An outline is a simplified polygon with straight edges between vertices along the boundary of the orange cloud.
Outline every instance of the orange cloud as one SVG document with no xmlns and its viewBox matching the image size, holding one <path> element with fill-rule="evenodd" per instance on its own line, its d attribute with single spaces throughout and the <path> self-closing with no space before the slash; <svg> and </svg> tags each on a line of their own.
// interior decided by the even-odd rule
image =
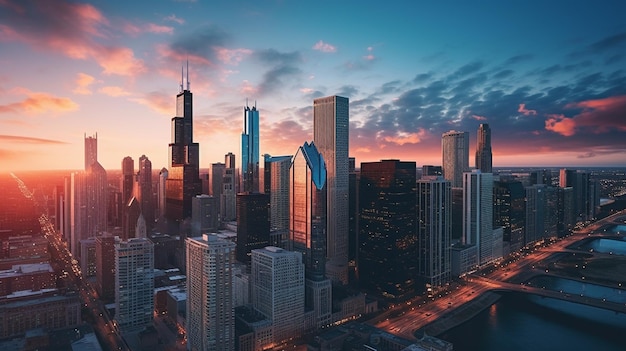
<svg viewBox="0 0 626 351">
<path fill-rule="evenodd" d="M 537 114 L 536 110 L 529 110 L 525 108 L 525 104 L 523 103 L 521 104 L 519 104 L 518 112 L 519 112 L 527 116 L 530 115 L 535 115 Z"/>
<path fill-rule="evenodd" d="M 9 135 L 0 135 L 0 140 L 6 141 L 12 143 L 18 143 L 41 144 L 69 144 L 66 142 L 56 140 L 48 139 L 37 138 L 21 136 Z"/>
<path fill-rule="evenodd" d="M 560 134 L 564 136 L 571 136 L 575 134 L 576 123 L 573 118 L 568 118 L 563 115 L 549 115 L 547 120 L 545 122 L 545 129 Z"/>
<path fill-rule="evenodd" d="M 75 82 L 76 86 L 76 87 L 73 91 L 74 93 L 82 95 L 91 95 L 92 93 L 90 89 L 89 90 L 89 86 L 95 82 L 95 78 L 94 77 L 84 73 L 78 73 L 78 76 Z"/>
<path fill-rule="evenodd" d="M 626 104 L 626 95 L 622 96 L 617 96 L 600 99 L 583 101 L 581 102 L 568 104 L 566 107 L 569 108 L 576 107 L 583 108 L 587 108 L 599 110 L 608 110 L 618 106 Z"/>
<path fill-rule="evenodd" d="M 63 112 L 72 111 L 78 109 L 78 105 L 68 98 L 63 98 L 54 96 L 47 93 L 35 92 L 22 88 L 15 88 L 13 92 L 27 96 L 24 100 L 6 105 L 0 105 L 0 113 L 6 113 L 13 112 L 18 113 L 37 114 L 51 112 Z"/>
<path fill-rule="evenodd" d="M 397 132 L 392 136 L 386 136 L 382 139 L 387 143 L 391 143 L 402 146 L 406 144 L 419 144 L 426 135 L 426 131 L 424 129 L 420 129 L 417 133 Z"/>
</svg>

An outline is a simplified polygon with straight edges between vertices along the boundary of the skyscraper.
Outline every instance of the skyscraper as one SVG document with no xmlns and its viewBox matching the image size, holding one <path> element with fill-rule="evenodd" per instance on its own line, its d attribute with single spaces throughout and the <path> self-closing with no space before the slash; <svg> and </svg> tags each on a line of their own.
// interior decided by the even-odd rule
<svg viewBox="0 0 626 351">
<path fill-rule="evenodd" d="M 169 170 L 166 182 L 166 216 L 172 221 L 180 221 L 191 216 L 191 198 L 201 193 L 201 181 L 199 177 L 199 144 L 193 142 L 192 96 L 187 69 L 187 87 L 183 90 L 183 78 L 181 69 L 181 78 L 180 91 L 176 97 L 176 117 L 172 118 L 172 139 L 169 145 Z"/>
<path fill-rule="evenodd" d="M 232 268 L 234 261 L 234 254 L 235 244 L 231 241 L 219 238 L 213 234 L 203 234 L 202 237 L 186 238 L 187 293 L 186 307 L 187 313 L 186 325 L 188 350 L 206 350 L 225 351 L 234 350 L 235 346 L 233 295 L 232 283 L 233 279 Z"/>
<path fill-rule="evenodd" d="M 469 245 L 476 245 L 478 257 L 478 265 L 483 265 L 497 258 L 497 248 L 498 243 L 494 242 L 493 233 L 493 177 L 491 173 L 483 173 L 478 170 L 463 173 L 464 180 L 463 185 L 463 243 Z"/>
<path fill-rule="evenodd" d="M 383 160 L 379 162 L 361 163 L 359 190 L 359 269 L 358 267 L 360 285 L 368 290 L 386 298 L 394 300 L 402 300 L 413 295 L 416 287 L 418 248 L 417 244 L 416 179 L 416 163 L 396 160 Z"/>
<path fill-rule="evenodd" d="M 119 241 L 119 238 L 106 233 L 104 235 L 96 237 L 96 288 L 99 295 L 102 300 L 107 303 L 115 301 L 115 260 L 113 259 L 115 256 L 115 245 L 116 241 Z"/>
<path fill-rule="evenodd" d="M 463 173 L 469 171 L 469 134 L 466 132 L 450 131 L 442 134 L 442 154 L 443 174 L 445 179 L 450 181 L 453 188 L 458 188 L 463 187 Z"/>
<path fill-rule="evenodd" d="M 273 157 L 269 155 L 265 155 L 264 160 L 264 192 L 270 196 L 270 228 L 273 241 L 271 239 L 271 245 L 280 247 L 284 247 L 283 244 L 288 239 L 289 223 L 289 173 L 292 156 L 279 156 Z"/>
<path fill-rule="evenodd" d="M 315 326 L 319 328 L 327 325 L 331 322 L 332 310 L 332 298 L 331 281 L 325 277 L 326 259 L 327 192 L 327 171 L 324 159 L 313 142 L 309 143 L 305 142 L 298 150 L 293 159 L 290 171 L 290 180 L 289 207 L 290 211 L 289 224 L 289 239 L 288 246 L 289 250 L 301 252 L 305 267 L 305 304 L 307 308 L 314 311 Z"/>
<path fill-rule="evenodd" d="M 147 229 L 149 232 L 153 227 L 155 214 L 153 190 L 152 185 L 152 162 L 143 154 L 139 159 L 138 184 L 138 197 L 141 207 L 141 211 L 146 223 Z"/>
<path fill-rule="evenodd" d="M 116 312 L 115 317 L 122 333 L 139 331 L 148 326 L 152 323 L 154 306 L 154 244 L 146 238 L 134 238 L 127 241 L 120 241 L 115 243 L 115 294 Z"/>
<path fill-rule="evenodd" d="M 478 129 L 477 136 L 477 140 L 475 160 L 475 168 L 480 170 L 484 173 L 492 173 L 492 161 L 491 138 L 491 130 L 488 124 L 480 124 Z"/>
<path fill-rule="evenodd" d="M 87 171 L 92 164 L 97 161 L 97 133 L 93 136 L 87 137 L 85 133 L 84 140 L 84 144 L 85 148 L 84 153 L 84 170 Z"/>
<path fill-rule="evenodd" d="M 191 232 L 194 237 L 200 236 L 204 233 L 215 232 L 219 229 L 219 200 L 212 196 L 204 194 L 198 195 L 192 198 L 192 209 Z"/>
<path fill-rule="evenodd" d="M 237 240 L 236 257 L 239 262 L 250 264 L 251 260 L 250 254 L 253 249 L 258 249 L 269 246 L 270 237 L 269 200 L 269 195 L 261 193 L 255 193 L 245 192 L 237 194 L 236 198 L 237 214 Z"/>
<path fill-rule="evenodd" d="M 349 186 L 349 102 L 348 98 L 336 96 L 314 99 L 314 142 L 326 163 L 327 175 L 327 260 L 327 274 L 331 280 L 347 284 L 348 280 L 348 250 L 349 240 L 348 236 L 349 206 L 348 192 Z"/>
<path fill-rule="evenodd" d="M 221 199 L 221 207 L 220 212 L 223 222 L 236 220 L 236 197 L 238 184 L 237 177 L 237 173 L 235 159 L 235 155 L 230 152 L 225 155 L 225 166 L 222 180 Z"/>
<path fill-rule="evenodd" d="M 243 178 L 243 192 L 259 192 L 259 112 L 256 108 L 256 104 L 251 108 L 245 105 L 244 110 L 244 129 L 241 137 L 242 161 L 241 171 Z"/>
<path fill-rule="evenodd" d="M 450 182 L 441 177 L 431 176 L 417 181 L 417 195 L 418 263 L 418 272 L 422 286 L 417 290 L 421 290 L 425 287 L 427 292 L 430 287 L 432 293 L 443 286 L 451 279 L 451 254 L 450 250 L 451 240 L 451 225 L 452 203 Z"/>
<path fill-rule="evenodd" d="M 305 271 L 301 253 L 288 251 L 275 247 L 267 247 L 260 249 L 251 250 L 252 260 L 251 272 L 252 304 L 254 308 L 268 318 L 272 323 L 272 341 L 277 344 L 283 341 L 300 335 L 304 324 L 305 298 Z"/>
<path fill-rule="evenodd" d="M 159 174 L 159 181 L 157 195 L 158 201 L 159 217 L 162 217 L 166 215 L 166 181 L 168 177 L 168 172 L 167 168 L 162 168 Z"/>
<path fill-rule="evenodd" d="M 134 160 L 130 156 L 126 156 L 122 161 L 122 172 L 121 185 L 120 187 L 122 195 L 122 202 L 125 206 L 133 195 L 134 177 L 135 177 L 134 166 Z"/>
</svg>

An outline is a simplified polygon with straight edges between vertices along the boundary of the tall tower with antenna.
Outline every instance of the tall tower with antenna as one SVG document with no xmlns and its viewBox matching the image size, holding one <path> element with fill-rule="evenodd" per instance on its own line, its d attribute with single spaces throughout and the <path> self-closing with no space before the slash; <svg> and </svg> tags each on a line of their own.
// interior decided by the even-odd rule
<svg viewBox="0 0 626 351">
<path fill-rule="evenodd" d="M 189 66 L 187 60 L 186 88 L 184 82 L 184 69 L 181 65 L 181 76 L 180 91 L 176 97 L 176 116 L 172 118 L 171 126 L 172 130 L 171 135 L 172 139 L 169 145 L 169 161 L 168 177 L 166 181 L 166 215 L 167 219 L 179 222 L 191 216 L 191 199 L 202 192 L 201 181 L 199 175 L 199 144 L 193 141 L 192 94 L 190 90 L 189 73 Z"/>
</svg>

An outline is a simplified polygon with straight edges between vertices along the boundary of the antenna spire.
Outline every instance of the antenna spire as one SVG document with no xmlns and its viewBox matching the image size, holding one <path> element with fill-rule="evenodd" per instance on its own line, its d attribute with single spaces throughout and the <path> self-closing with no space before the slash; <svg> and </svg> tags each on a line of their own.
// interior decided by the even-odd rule
<svg viewBox="0 0 626 351">
<path fill-rule="evenodd" d="M 183 90 L 183 65 L 181 65 L 181 75 L 180 88 L 180 92 L 184 91 Z"/>
<path fill-rule="evenodd" d="M 189 62 L 187 57 L 187 90 L 191 91 L 190 90 L 190 86 L 189 75 Z"/>
</svg>

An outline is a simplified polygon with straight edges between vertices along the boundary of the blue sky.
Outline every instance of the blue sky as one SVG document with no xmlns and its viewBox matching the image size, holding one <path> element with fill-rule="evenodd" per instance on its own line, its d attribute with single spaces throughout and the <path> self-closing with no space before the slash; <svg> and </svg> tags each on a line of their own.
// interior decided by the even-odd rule
<svg viewBox="0 0 626 351">
<path fill-rule="evenodd" d="M 626 153 L 626 5 L 621 1 L 438 1 L 249 1 L 57 2 L 0 0 L 0 169 L 76 169 L 82 167 L 83 135 L 98 133 L 100 161 L 106 169 L 120 169 L 122 157 L 148 155 L 156 169 L 166 166 L 170 127 L 182 64 L 189 60 L 191 89 L 194 94 L 194 140 L 200 143 L 202 168 L 221 161 L 227 152 L 238 154 L 245 102 L 256 103 L 261 115 L 261 152 L 276 155 L 293 154 L 301 144 L 312 139 L 312 99 L 337 94 L 350 98 L 350 153 L 359 163 L 393 157 L 422 164 L 441 164 L 440 135 L 451 129 L 469 131 L 473 149 L 479 123 L 489 123 L 493 132 L 494 166 L 623 166 Z"/>
</svg>

